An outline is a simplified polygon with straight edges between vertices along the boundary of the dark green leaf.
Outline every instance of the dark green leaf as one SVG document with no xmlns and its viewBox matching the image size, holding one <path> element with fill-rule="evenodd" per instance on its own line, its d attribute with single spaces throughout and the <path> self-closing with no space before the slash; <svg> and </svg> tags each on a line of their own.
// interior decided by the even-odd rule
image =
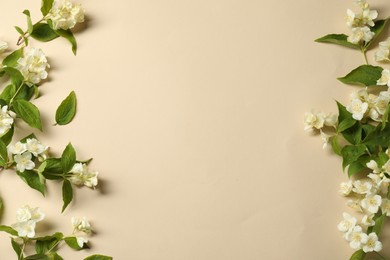
<svg viewBox="0 0 390 260">
<path fill-rule="evenodd" d="M 366 146 L 364 145 L 347 145 L 341 151 L 343 159 L 343 169 L 345 169 L 347 165 L 349 165 L 354 162 L 358 160 L 358 158 L 366 153 Z"/>
<path fill-rule="evenodd" d="M 350 177 L 355 174 L 362 171 L 363 170 L 367 168 L 366 166 L 362 164 L 358 161 L 354 161 L 356 162 L 353 162 L 349 165 L 348 170 L 348 176 Z"/>
<path fill-rule="evenodd" d="M 343 77 L 337 79 L 346 84 L 358 85 L 363 86 L 376 86 L 377 84 L 377 80 L 381 79 L 381 75 L 383 68 L 382 68 L 378 66 L 366 65 L 362 65 L 357 68 L 351 71 L 350 73 Z"/>
<path fill-rule="evenodd" d="M 69 143 L 65 149 L 62 154 L 61 161 L 61 165 L 64 173 L 68 173 L 72 168 L 76 162 L 76 152 L 71 143 Z"/>
<path fill-rule="evenodd" d="M 390 123 L 387 123 L 384 129 L 382 131 L 382 126 L 380 125 L 364 139 L 362 143 L 368 145 L 380 146 L 385 147 L 389 147 L 390 145 L 390 140 L 389 135 L 390 137 Z"/>
<path fill-rule="evenodd" d="M 20 172 L 18 171 L 17 173 L 23 181 L 27 183 L 30 187 L 38 191 L 44 195 L 45 193 L 45 183 L 35 171 L 29 170 L 25 170 L 24 172 Z"/>
<path fill-rule="evenodd" d="M 31 85 L 31 87 L 25 84 L 23 84 L 17 95 L 16 94 L 15 100 L 18 99 L 29 100 L 34 96 L 35 92 L 34 84 L 32 87 Z"/>
<path fill-rule="evenodd" d="M 66 39 L 71 43 L 72 47 L 72 52 L 73 52 L 75 56 L 77 52 L 77 42 L 71 30 L 65 30 L 59 29 L 61 30 L 56 30 L 56 33 L 62 37 Z"/>
<path fill-rule="evenodd" d="M 20 245 L 12 239 L 11 240 L 11 244 L 14 250 L 17 255 L 18 259 L 21 260 L 23 259 L 23 254 L 22 250 L 21 245 Z"/>
<path fill-rule="evenodd" d="M 350 260 L 364 260 L 366 255 L 366 253 L 361 249 L 357 251 L 351 256 Z"/>
<path fill-rule="evenodd" d="M 31 37 L 32 37 L 37 40 L 42 42 L 46 42 L 50 41 L 59 37 L 59 36 L 48 24 L 44 23 L 36 23 L 38 24 L 34 25 L 32 33 L 31 32 Z"/>
<path fill-rule="evenodd" d="M 112 260 L 113 258 L 109 256 L 101 255 L 95 254 L 97 255 L 92 255 L 84 259 L 85 260 Z"/>
<path fill-rule="evenodd" d="M 30 102 L 22 99 L 18 99 L 14 101 L 13 106 L 15 110 L 15 113 L 19 116 L 29 125 L 42 131 L 42 126 L 39 109 L 33 104 Z"/>
<path fill-rule="evenodd" d="M 58 242 L 62 240 L 63 236 L 63 234 L 59 232 L 58 232 L 53 235 L 49 236 L 41 237 L 36 238 L 36 252 L 39 254 L 44 254 L 51 250 L 55 249 L 56 245 L 58 245 Z"/>
<path fill-rule="evenodd" d="M 62 190 L 63 200 L 64 204 L 63 202 L 62 213 L 73 199 L 73 191 L 72 186 L 69 180 L 65 179 L 63 183 Z"/>
<path fill-rule="evenodd" d="M 386 127 L 386 123 L 390 120 L 388 120 L 389 118 L 390 108 L 390 104 L 389 104 L 386 109 L 384 114 L 382 118 L 382 126 L 381 130 L 382 130 Z"/>
<path fill-rule="evenodd" d="M 362 139 L 362 127 L 360 122 L 357 123 L 356 123 L 350 128 L 349 128 L 342 133 L 342 134 L 347 141 L 355 145 L 360 143 Z"/>
<path fill-rule="evenodd" d="M 42 0 L 41 5 L 41 12 L 43 16 L 46 16 L 48 14 L 52 7 L 53 3 L 54 0 Z"/>
<path fill-rule="evenodd" d="M 348 129 L 353 126 L 354 126 L 357 121 L 356 120 L 352 118 L 352 114 L 351 113 L 347 111 L 346 107 L 336 101 L 337 103 L 338 108 L 339 112 L 338 120 L 339 124 L 338 123 L 337 131 L 340 133 Z"/>
<path fill-rule="evenodd" d="M 31 19 L 30 11 L 28 10 L 24 10 L 23 13 L 24 14 L 27 16 L 27 24 L 28 30 L 26 31 L 30 34 L 32 33 L 33 29 L 33 25 Z"/>
<path fill-rule="evenodd" d="M 21 49 L 16 50 L 10 54 L 3 60 L 2 64 L 5 66 L 12 67 L 16 67 L 18 63 L 17 64 L 18 59 L 22 57 L 23 55 L 23 48 L 19 48 Z"/>
<path fill-rule="evenodd" d="M 12 228 L 8 226 L 2 225 L 0 225 L 0 232 L 5 232 L 11 235 L 15 236 L 19 235 L 17 234 L 19 233 Z"/>
<path fill-rule="evenodd" d="M 50 258 L 44 254 L 33 254 L 35 255 L 28 256 L 23 259 L 25 260 L 50 260 Z"/>
<path fill-rule="evenodd" d="M 62 102 L 58 108 L 57 108 L 55 117 L 57 124 L 61 125 L 65 125 L 71 122 L 74 117 L 76 113 L 76 105 L 77 101 L 76 100 L 76 96 L 74 91 L 72 91 Z"/>
<path fill-rule="evenodd" d="M 360 46 L 349 42 L 347 40 L 348 36 L 344 34 L 330 34 L 315 40 L 316 42 L 325 43 L 330 43 L 339 45 L 350 48 L 356 49 L 360 49 Z"/>
<path fill-rule="evenodd" d="M 0 95 L 0 99 L 4 100 L 8 105 L 11 99 L 16 93 L 16 86 L 14 84 L 10 84 L 4 89 Z"/>
<path fill-rule="evenodd" d="M 44 161 L 46 164 L 44 171 L 42 172 L 43 176 L 47 179 L 55 180 L 59 179 L 63 179 L 63 175 L 64 176 L 62 167 L 61 163 L 61 159 L 57 158 L 49 158 Z"/>
<path fill-rule="evenodd" d="M 375 21 L 375 23 L 374 27 L 371 28 L 371 31 L 375 33 L 373 39 L 366 44 L 365 49 L 367 49 L 372 43 L 381 33 L 386 25 L 388 19 L 384 19 L 386 20 L 379 20 Z"/>
<path fill-rule="evenodd" d="M 385 222 L 386 216 L 386 214 L 384 214 L 375 219 L 375 224 L 373 228 L 373 232 L 374 232 L 379 236 L 382 230 L 382 228 Z"/>
</svg>

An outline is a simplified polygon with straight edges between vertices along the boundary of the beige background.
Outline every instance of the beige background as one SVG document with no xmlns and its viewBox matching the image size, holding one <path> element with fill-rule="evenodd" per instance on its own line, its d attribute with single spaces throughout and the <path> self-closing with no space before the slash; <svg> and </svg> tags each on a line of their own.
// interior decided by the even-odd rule
<svg viewBox="0 0 390 260">
<path fill-rule="evenodd" d="M 345 200 L 337 194 L 339 183 L 347 178 L 341 172 L 341 161 L 327 149 L 323 152 L 321 139 L 303 132 L 303 114 L 312 108 L 336 112 L 335 99 L 347 102 L 352 87 L 345 87 L 335 79 L 364 62 L 359 53 L 339 47 L 314 43 L 314 39 L 327 33 L 348 32 L 344 22 L 345 9 L 355 7 L 351 1 L 327 0 L 272 1 L 238 0 L 142 0 L 93 1 L 81 0 L 89 18 L 85 29 L 78 32 L 79 54 L 74 58 L 66 41 L 60 40 L 45 44 L 33 42 L 31 46 L 42 47 L 51 62 L 50 79 L 42 87 L 43 96 L 34 102 L 41 108 L 45 124 L 45 134 L 37 133 L 41 140 L 52 147 L 51 151 L 58 155 L 70 140 L 76 147 L 80 158 L 95 157 L 91 167 L 99 170 L 102 184 L 96 192 L 85 188 L 77 189 L 75 202 L 63 214 L 59 214 L 62 201 L 59 185 L 50 182 L 47 198 L 42 198 L 36 191 L 30 190 L 11 171 L 0 174 L 0 192 L 6 203 L 6 209 L 2 224 L 13 224 L 16 209 L 25 204 L 41 207 L 47 216 L 45 224 L 39 226 L 40 234 L 61 230 L 65 233 L 71 232 L 70 220 L 72 216 L 88 216 L 97 231 L 91 239 L 92 250 L 75 253 L 64 247 L 60 252 L 67 259 L 78 259 L 97 252 L 111 255 L 120 260 L 172 260 L 347 259 L 352 252 L 335 227 L 346 209 Z M 0 38 L 13 44 L 18 37 L 12 26 L 26 26 L 22 10 L 29 7 L 35 21 L 39 18 L 39 0 L 3 1 L 1 9 Z M 77 116 L 72 124 L 64 127 L 52 127 L 56 107 L 71 90 L 75 90 L 79 101 Z M 6 234 L 0 236 L 0 259 L 15 259 Z M 382 18 L 390 15 L 390 7 L 385 0 L 370 1 Z M 389 247 L 390 238 L 386 233 L 383 242 Z M 20 125 L 29 134 L 28 126 Z"/>
</svg>

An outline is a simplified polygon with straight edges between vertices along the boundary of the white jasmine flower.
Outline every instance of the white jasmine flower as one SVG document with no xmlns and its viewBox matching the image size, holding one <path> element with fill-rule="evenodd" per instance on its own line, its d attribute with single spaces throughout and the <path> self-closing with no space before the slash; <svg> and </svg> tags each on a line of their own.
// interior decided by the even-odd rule
<svg viewBox="0 0 390 260">
<path fill-rule="evenodd" d="M 46 151 L 48 147 L 41 144 L 37 139 L 33 138 L 31 139 L 27 139 L 26 142 L 26 146 L 27 150 L 33 154 L 36 157 L 41 154 L 42 154 Z"/>
<path fill-rule="evenodd" d="M 352 117 L 356 120 L 361 120 L 363 117 L 368 108 L 368 103 L 362 101 L 358 99 L 354 99 L 346 108 L 351 114 L 352 112 Z"/>
<path fill-rule="evenodd" d="M 361 202 L 361 206 L 366 210 L 371 213 L 374 214 L 378 212 L 378 210 L 382 203 L 382 197 L 378 195 L 367 195 Z"/>
<path fill-rule="evenodd" d="M 324 119 L 324 125 L 331 127 L 336 127 L 338 120 L 338 116 L 334 114 L 330 113 L 331 114 L 326 115 Z"/>
<path fill-rule="evenodd" d="M 12 126 L 14 121 L 13 117 L 11 117 L 8 111 L 8 106 L 2 106 L 0 112 L 0 136 L 4 135 Z"/>
<path fill-rule="evenodd" d="M 347 8 L 347 12 L 346 23 L 348 27 L 352 27 L 356 25 L 356 15 L 352 10 L 348 9 Z"/>
<path fill-rule="evenodd" d="M 304 122 L 304 130 L 309 131 L 307 130 L 320 129 L 324 126 L 325 122 L 325 116 L 323 113 L 319 113 L 315 114 L 310 112 L 306 112 L 308 113 L 305 113 Z"/>
<path fill-rule="evenodd" d="M 375 10 L 370 10 L 369 8 L 365 8 L 362 13 L 362 23 L 365 24 L 366 24 L 372 27 L 375 25 L 373 21 L 375 19 L 378 17 L 378 12 Z"/>
<path fill-rule="evenodd" d="M 347 41 L 351 43 L 356 44 L 360 43 L 361 41 L 368 42 L 372 39 L 375 34 L 372 32 L 371 32 L 369 27 L 365 26 L 363 27 L 358 27 L 352 28 L 352 33 L 349 37 L 348 35 Z"/>
<path fill-rule="evenodd" d="M 329 138 L 333 135 L 329 135 L 325 133 L 321 130 L 320 131 L 320 135 L 323 142 L 323 148 L 324 150 L 327 146 L 329 142 Z"/>
<path fill-rule="evenodd" d="M 81 219 L 77 219 L 79 218 L 72 217 L 71 221 L 74 229 L 74 233 L 82 232 L 83 233 L 87 234 L 91 234 L 93 230 L 88 220 L 84 217 Z"/>
<path fill-rule="evenodd" d="M 77 185 L 84 185 L 91 188 L 97 186 L 98 182 L 98 172 L 94 171 L 90 171 L 87 165 L 82 163 L 76 163 L 73 167 L 70 172 L 72 175 L 69 180 L 74 184 Z"/>
<path fill-rule="evenodd" d="M 24 77 L 26 81 L 34 84 L 38 84 L 42 79 L 46 79 L 48 75 L 45 69 L 50 67 L 44 54 L 41 49 L 31 48 L 23 57 L 18 59 L 17 64 L 18 62 L 17 69 L 21 72 Z"/>
<path fill-rule="evenodd" d="M 365 88 L 363 88 L 358 91 L 353 92 L 351 93 L 351 97 L 352 101 L 354 99 L 358 99 L 362 101 L 364 101 L 368 100 L 368 96 L 369 96 L 367 89 L 367 87 Z"/>
<path fill-rule="evenodd" d="M 344 212 L 343 214 L 344 220 L 341 221 L 338 225 L 338 229 L 342 232 L 347 232 L 351 230 L 355 227 L 357 221 L 356 218 L 355 218 L 349 214 Z"/>
<path fill-rule="evenodd" d="M 387 40 L 379 43 L 379 49 L 375 54 L 375 60 L 378 61 L 389 61 L 390 47 L 390 36 Z"/>
<path fill-rule="evenodd" d="M 343 182 L 340 184 L 340 188 L 339 193 L 340 193 L 345 196 L 349 195 L 351 192 L 353 187 L 352 182 L 350 179 L 348 182 Z"/>
<path fill-rule="evenodd" d="M 376 109 L 374 108 L 372 108 L 370 109 L 368 114 L 371 119 L 378 122 L 382 120 L 381 119 L 380 115 Z"/>
<path fill-rule="evenodd" d="M 377 85 L 388 85 L 386 86 L 390 87 L 390 70 L 386 69 L 383 69 L 383 70 L 381 74 L 381 78 L 377 81 Z"/>
<path fill-rule="evenodd" d="M 362 232 L 362 228 L 359 226 L 355 226 L 346 236 L 347 241 L 350 241 L 350 244 L 351 248 L 356 249 L 360 249 L 362 245 L 366 243 L 368 239 L 368 235 Z"/>
<path fill-rule="evenodd" d="M 30 221 L 18 222 L 10 226 L 18 232 L 18 236 L 21 237 L 25 237 L 32 238 L 35 236 L 35 232 L 36 222 L 32 220 L 28 220 Z"/>
<path fill-rule="evenodd" d="M 35 222 L 38 222 L 44 219 L 44 215 L 45 216 L 38 207 L 34 208 L 29 207 L 31 206 L 25 205 L 17 210 L 16 215 L 16 220 L 19 222 L 23 222 L 31 220 Z"/>
<path fill-rule="evenodd" d="M 30 159 L 32 159 L 32 155 L 30 152 L 26 152 L 22 154 L 18 154 L 14 156 L 14 160 L 16 163 L 17 164 L 16 167 L 19 172 L 24 172 L 26 169 L 29 170 L 33 169 L 35 167 L 35 163 Z"/>
<path fill-rule="evenodd" d="M 377 100 L 376 101 L 374 105 L 375 109 L 377 110 L 380 115 L 384 115 L 385 112 L 389 104 L 390 98 L 390 92 L 386 91 L 381 91 L 379 95 Z"/>
<path fill-rule="evenodd" d="M 51 20 L 53 24 L 54 30 L 63 29 L 65 30 L 73 28 L 76 24 L 84 21 L 84 11 L 80 4 L 74 4 L 68 0 L 56 0 L 53 5 L 53 6 L 46 18 Z"/>
<path fill-rule="evenodd" d="M 390 200 L 385 198 L 383 199 L 382 200 L 382 204 L 381 206 L 382 214 L 386 214 L 386 216 L 390 216 Z"/>
<path fill-rule="evenodd" d="M 0 41 L 0 53 L 4 52 L 8 47 L 8 44 L 6 42 L 2 41 Z"/>
<path fill-rule="evenodd" d="M 84 237 L 78 236 L 76 236 L 77 243 L 80 248 L 83 248 L 84 244 L 88 243 L 88 239 Z"/>
<path fill-rule="evenodd" d="M 366 254 L 367 252 L 371 252 L 375 251 L 378 252 L 382 250 L 382 244 L 379 240 L 378 242 L 378 236 L 376 235 L 377 234 L 373 232 L 369 234 L 368 237 L 367 241 L 363 247 L 363 250 Z"/>
<path fill-rule="evenodd" d="M 386 173 L 390 173 L 390 160 L 388 160 L 382 167 L 382 168 Z"/>
<path fill-rule="evenodd" d="M 361 206 L 361 200 L 348 200 L 346 203 L 347 206 L 359 212 L 363 212 L 363 210 Z"/>
<path fill-rule="evenodd" d="M 18 142 L 16 143 L 14 144 L 16 145 L 9 145 L 8 147 L 8 151 L 13 154 L 21 154 L 25 152 L 26 150 L 27 152 L 27 148 L 25 143 Z"/>
<path fill-rule="evenodd" d="M 362 221 L 361 223 L 365 226 L 368 227 L 373 226 L 375 225 L 375 221 L 373 220 L 374 214 L 367 215 L 367 214 L 363 216 Z"/>
<path fill-rule="evenodd" d="M 352 189 L 355 193 L 362 194 L 366 194 L 370 192 L 372 188 L 372 183 L 370 181 L 366 181 L 356 180 L 358 181 L 354 181 L 353 184 L 354 188 Z"/>
</svg>

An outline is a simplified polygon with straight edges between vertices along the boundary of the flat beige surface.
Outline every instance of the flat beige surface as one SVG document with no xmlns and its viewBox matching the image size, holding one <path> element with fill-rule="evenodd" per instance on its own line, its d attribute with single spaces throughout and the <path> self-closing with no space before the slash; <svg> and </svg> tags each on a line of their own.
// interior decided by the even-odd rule
<svg viewBox="0 0 390 260">
<path fill-rule="evenodd" d="M 320 138 L 313 137 L 303 131 L 303 114 L 312 108 L 336 112 L 335 99 L 346 101 L 353 88 L 344 86 L 335 79 L 363 62 L 360 53 L 338 47 L 313 43 L 315 38 L 329 33 L 348 32 L 344 22 L 345 10 L 354 7 L 352 1 L 327 0 L 269 1 L 239 0 L 139 0 L 93 1 L 81 0 L 88 16 L 87 29 L 76 34 L 79 44 L 79 54 L 74 58 L 67 42 L 60 40 L 46 44 L 33 42 L 33 46 L 42 47 L 51 62 L 50 81 L 42 85 L 43 96 L 34 102 L 42 109 L 46 134 L 36 133 L 41 140 L 52 147 L 51 151 L 58 155 L 70 140 L 81 158 L 95 157 L 91 167 L 99 170 L 102 184 L 97 192 L 85 188 L 77 189 L 75 201 L 63 215 L 59 214 L 62 201 L 59 185 L 50 182 L 47 198 L 42 198 L 37 192 L 30 190 L 11 171 L 0 174 L 0 192 L 6 203 L 6 209 L 2 224 L 13 224 L 16 209 L 25 204 L 39 207 L 47 214 L 46 225 L 39 226 L 41 233 L 57 231 L 71 232 L 70 220 L 72 216 L 88 216 L 98 232 L 91 240 L 91 251 L 75 253 L 64 247 L 60 253 L 67 259 L 77 259 L 98 252 L 111 255 L 120 260 L 310 260 L 348 259 L 352 251 L 335 228 L 347 206 L 337 192 L 339 183 L 347 178 L 341 172 L 341 161 L 328 150 L 323 151 Z M 25 24 L 23 9 L 29 8 L 37 21 L 40 0 L 2 1 L 0 12 L 0 38 L 14 44 L 17 35 L 12 26 Z M 52 127 L 54 112 L 58 104 L 71 90 L 75 90 L 79 101 L 78 113 L 73 123 L 64 127 Z M 0 236 L 0 259 L 16 259 L 5 234 Z M 373 9 L 378 9 L 382 18 L 390 14 L 390 5 L 384 0 L 371 1 Z M 389 250 L 390 237 L 385 235 L 383 242 Z M 31 131 L 25 126 L 25 133 Z"/>
</svg>

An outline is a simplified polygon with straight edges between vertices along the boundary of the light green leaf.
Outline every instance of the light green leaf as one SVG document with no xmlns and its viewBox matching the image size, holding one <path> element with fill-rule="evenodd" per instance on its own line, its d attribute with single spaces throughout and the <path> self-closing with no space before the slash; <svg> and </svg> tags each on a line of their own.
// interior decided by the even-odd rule
<svg viewBox="0 0 390 260">
<path fill-rule="evenodd" d="M 71 30 L 65 30 L 59 29 L 61 30 L 56 30 L 56 33 L 62 37 L 66 39 L 71 43 L 72 47 L 72 51 L 75 56 L 77 52 L 77 42 Z"/>
<path fill-rule="evenodd" d="M 32 188 L 38 191 L 43 195 L 45 195 L 45 184 L 44 179 L 40 178 L 39 174 L 34 171 L 30 170 L 24 170 L 26 171 L 22 172 L 17 171 L 17 173 L 22 180 Z"/>
<path fill-rule="evenodd" d="M 48 24 L 44 23 L 36 23 L 38 24 L 34 25 L 33 30 L 31 34 L 31 37 L 39 41 L 44 42 L 48 42 L 53 40 L 59 37 L 59 36 Z"/>
<path fill-rule="evenodd" d="M 354 162 L 353 162 L 349 165 L 348 170 L 348 176 L 351 177 L 355 174 L 362 171 L 363 170 L 367 168 L 367 167 L 359 162 L 360 161 L 356 161 Z"/>
<path fill-rule="evenodd" d="M 63 203 L 62 212 L 63 212 L 72 200 L 73 198 L 73 191 L 72 186 L 69 180 L 65 179 L 63 183 L 62 190 L 63 199 Z"/>
<path fill-rule="evenodd" d="M 11 243 L 14 250 L 17 255 L 18 259 L 18 260 L 22 260 L 23 258 L 23 252 L 21 246 L 22 245 L 19 245 L 16 241 L 15 243 L 14 239 L 11 239 Z"/>
<path fill-rule="evenodd" d="M 381 79 L 381 75 L 383 68 L 382 68 L 378 66 L 366 65 L 362 65 L 357 68 L 351 71 L 350 73 L 343 77 L 337 79 L 346 84 L 358 85 L 363 86 L 376 86 L 377 84 L 377 80 Z"/>
<path fill-rule="evenodd" d="M 84 249 L 78 245 L 76 237 L 66 237 L 64 240 L 69 247 L 75 250 L 79 250 Z"/>
<path fill-rule="evenodd" d="M 316 42 L 325 43 L 330 43 L 339 45 L 350 48 L 355 49 L 360 49 L 360 46 L 355 44 L 353 44 L 347 41 L 348 36 L 344 34 L 329 34 L 325 36 L 317 39 L 315 40 Z"/>
<path fill-rule="evenodd" d="M 5 232 L 11 235 L 16 236 L 17 236 L 18 232 L 16 231 L 12 228 L 10 226 L 0 225 L 0 232 Z"/>
<path fill-rule="evenodd" d="M 61 125 L 65 125 L 71 122 L 73 119 L 76 113 L 76 102 L 77 104 L 76 96 L 74 91 L 72 91 L 62 102 L 58 108 L 57 108 L 55 117 L 56 121 L 57 124 Z"/>
<path fill-rule="evenodd" d="M 30 11 L 28 10 L 24 10 L 23 13 L 24 14 L 27 16 L 27 24 L 28 30 L 26 31 L 30 34 L 32 33 L 33 29 L 33 25 L 31 19 Z"/>
<path fill-rule="evenodd" d="M 55 249 L 56 245 L 58 245 L 58 242 L 62 240 L 63 236 L 63 234 L 59 232 L 56 233 L 50 236 L 40 237 L 36 238 L 36 243 L 35 248 L 37 253 L 40 254 L 44 254 L 50 251 L 51 250 Z"/>
<path fill-rule="evenodd" d="M 4 167 L 8 162 L 9 158 L 8 157 L 8 152 L 6 144 L 0 139 L 0 166 Z"/>
<path fill-rule="evenodd" d="M 71 143 L 69 143 L 62 153 L 61 161 L 61 165 L 64 173 L 68 173 L 72 168 L 76 162 L 76 152 Z"/>
<path fill-rule="evenodd" d="M 25 260 L 50 260 L 50 258 L 44 254 L 33 254 L 35 255 L 28 256 L 23 259 Z"/>
<path fill-rule="evenodd" d="M 46 16 L 48 14 L 52 7 L 54 0 L 42 0 L 41 5 L 41 12 L 43 16 Z"/>
<path fill-rule="evenodd" d="M 338 141 L 338 135 L 336 135 L 332 137 L 331 140 L 332 148 L 335 153 L 340 156 L 341 156 L 341 148 Z"/>
<path fill-rule="evenodd" d="M 16 85 L 14 86 L 19 86 L 23 83 L 24 79 L 23 75 L 20 72 L 20 71 L 14 68 L 10 67 L 4 67 L 0 69 L 0 73 L 3 72 L 11 79 L 12 84 Z"/>
<path fill-rule="evenodd" d="M 386 214 L 382 214 L 382 215 L 375 219 L 375 224 L 373 228 L 373 232 L 374 232 L 379 236 L 381 234 L 382 228 L 385 222 L 386 216 Z"/>
<path fill-rule="evenodd" d="M 28 101 L 22 99 L 18 99 L 13 101 L 13 108 L 15 109 L 15 113 L 21 118 L 29 125 L 34 128 L 36 128 L 42 131 L 42 126 L 40 114 L 39 110 L 35 105 Z"/>
<path fill-rule="evenodd" d="M 63 260 L 63 258 L 55 252 L 51 252 L 48 256 L 50 260 Z"/>
<path fill-rule="evenodd" d="M 97 255 L 92 255 L 84 259 L 85 260 L 112 260 L 113 258 L 109 256 L 102 255 L 96 254 Z"/>
<path fill-rule="evenodd" d="M 382 126 L 381 130 L 382 130 L 386 127 L 386 123 L 388 122 L 390 110 L 390 105 L 389 103 L 382 118 Z"/>
<path fill-rule="evenodd" d="M 364 260 L 366 255 L 366 253 L 361 249 L 357 251 L 351 256 L 350 260 Z"/>
<path fill-rule="evenodd" d="M 12 67 L 16 67 L 17 65 L 17 60 L 23 56 L 23 48 L 21 48 L 19 49 L 14 51 L 5 58 L 2 63 L 5 66 Z"/>
<path fill-rule="evenodd" d="M 24 35 L 24 32 L 20 27 L 16 26 L 14 27 L 18 33 L 22 36 Z"/>
<path fill-rule="evenodd" d="M 16 93 L 16 86 L 14 84 L 10 84 L 4 89 L 0 95 L 0 99 L 4 100 L 8 105 L 11 99 Z"/>
</svg>

